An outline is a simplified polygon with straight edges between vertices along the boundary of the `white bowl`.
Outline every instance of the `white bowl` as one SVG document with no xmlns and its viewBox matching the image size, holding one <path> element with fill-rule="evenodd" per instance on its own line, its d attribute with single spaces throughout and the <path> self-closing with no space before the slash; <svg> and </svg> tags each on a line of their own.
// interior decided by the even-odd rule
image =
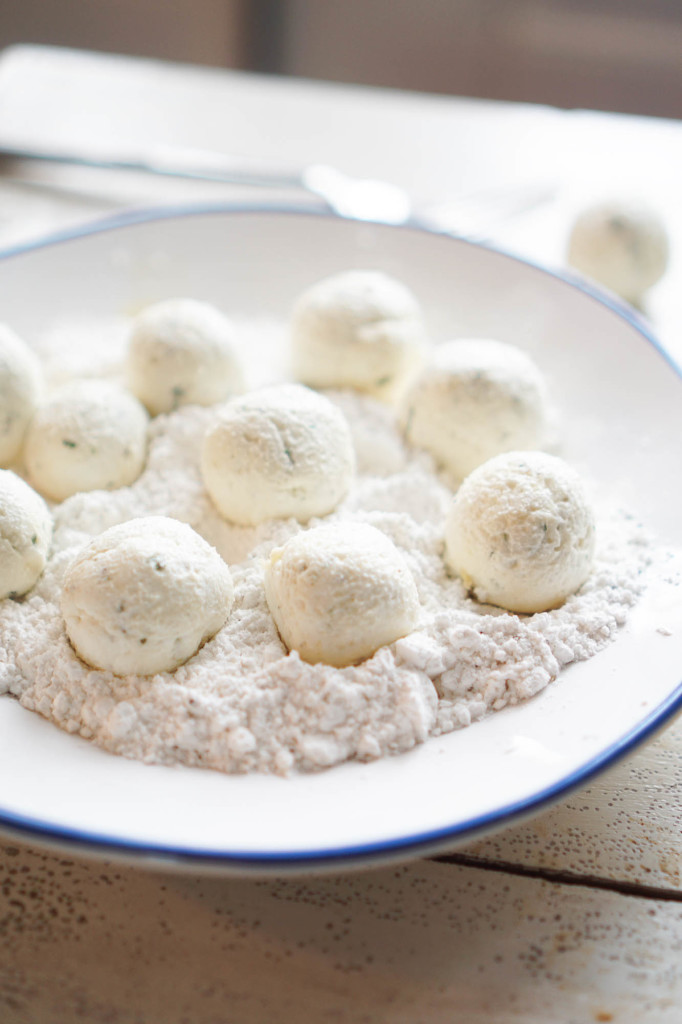
<svg viewBox="0 0 682 1024">
<path fill-rule="evenodd" d="M 682 605 L 672 563 L 653 582 L 614 643 L 591 660 L 571 667 L 540 695 L 459 732 L 428 741 L 413 752 L 368 764 L 348 763 L 325 772 L 291 777 L 229 776 L 202 770 L 150 766 L 109 755 L 25 710 L 10 698 L 0 699 L 0 827 L 10 833 L 95 854 L 152 860 L 172 867 L 240 873 L 335 869 L 447 850 L 480 834 L 537 812 L 616 761 L 666 723 L 682 705 Z M 539 361 L 562 413 L 563 454 L 607 496 L 633 511 L 670 547 L 680 546 L 682 391 L 679 373 L 661 352 L 641 318 L 616 300 L 503 253 L 415 228 L 391 228 L 299 211 L 214 208 L 129 214 L 93 228 L 4 253 L 0 259 L 2 317 L 29 340 L 61 324 L 105 324 L 161 298 L 184 295 L 213 302 L 241 318 L 275 320 L 284 340 L 288 312 L 299 291 L 326 274 L 356 266 L 383 269 L 404 281 L 423 302 L 435 340 L 461 335 L 494 337 L 522 345 Z"/>
</svg>

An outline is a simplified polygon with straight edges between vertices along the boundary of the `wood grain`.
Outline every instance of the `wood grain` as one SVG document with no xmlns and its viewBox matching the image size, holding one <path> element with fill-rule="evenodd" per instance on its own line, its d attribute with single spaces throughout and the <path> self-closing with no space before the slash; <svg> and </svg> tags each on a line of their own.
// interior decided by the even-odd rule
<svg viewBox="0 0 682 1024">
<path fill-rule="evenodd" d="M 91 1024 L 314 1024 L 324 1021 L 370 1024 L 475 1024 L 623 1022 L 630 1024 L 679 1024 L 682 1001 L 682 904 L 671 903 L 428 862 L 356 875 L 254 882 L 165 876 L 109 864 L 74 861 L 19 846 L 0 850 L 0 1017 L 4 1024 L 87 1021 Z"/>
</svg>

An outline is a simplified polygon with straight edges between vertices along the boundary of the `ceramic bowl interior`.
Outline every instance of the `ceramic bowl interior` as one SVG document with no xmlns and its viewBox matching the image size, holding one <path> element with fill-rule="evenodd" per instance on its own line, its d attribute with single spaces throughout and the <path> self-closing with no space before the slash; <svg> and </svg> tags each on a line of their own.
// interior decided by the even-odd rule
<svg viewBox="0 0 682 1024">
<path fill-rule="evenodd" d="M 538 697 L 459 732 L 428 741 L 413 752 L 368 764 L 350 763 L 314 775 L 230 777 L 203 770 L 156 767 L 114 757 L 60 730 L 6 697 L 0 700 L 0 763 L 5 783 L 0 801 L 0 824 L 5 830 L 99 854 L 158 859 L 171 866 L 238 872 L 333 869 L 443 850 L 538 811 L 619 758 L 662 726 L 682 703 L 682 604 L 672 565 L 655 579 L 616 642 L 591 660 L 571 667 Z M 681 547 L 679 439 L 682 435 L 682 388 L 679 376 L 636 314 L 609 297 L 497 251 L 411 227 L 389 228 L 302 212 L 226 208 L 131 215 L 94 230 L 5 254 L 0 261 L 1 317 L 29 340 L 61 324 L 106 324 L 161 298 L 182 295 L 212 301 L 244 322 L 268 321 L 285 341 L 291 303 L 303 289 L 326 274 L 354 267 L 380 268 L 403 280 L 421 299 L 435 341 L 461 336 L 492 337 L 522 345 L 540 363 L 560 413 L 562 454 L 588 478 L 598 493 L 641 517 L 664 545 Z"/>
</svg>

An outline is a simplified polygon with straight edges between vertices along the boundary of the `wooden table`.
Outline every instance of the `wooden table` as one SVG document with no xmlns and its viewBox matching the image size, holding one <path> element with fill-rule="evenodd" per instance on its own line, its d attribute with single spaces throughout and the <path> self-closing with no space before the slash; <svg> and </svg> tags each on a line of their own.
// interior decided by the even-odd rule
<svg viewBox="0 0 682 1024">
<path fill-rule="evenodd" d="M 164 875 L 144 867 L 68 858 L 27 844 L 0 847 L 0 1020 L 5 1024 L 280 1024 L 329 1022 L 411 1024 L 488 1024 L 605 1022 L 679 1024 L 682 1019 L 682 727 L 678 722 L 628 761 L 537 818 L 444 858 L 347 875 L 255 881 Z M 679 200 L 682 128 L 678 123 L 255 78 L 246 75 L 26 50 L 13 54 L 11 69 L 58 75 L 57 113 L 45 109 L 46 131 L 61 136 L 88 132 L 220 148 L 294 164 L 319 159 L 352 173 L 396 180 L 421 202 L 500 182 L 553 181 L 555 200 L 494 228 L 495 242 L 533 258 L 559 265 L 575 207 L 597 194 L 638 194 L 662 211 L 675 246 L 670 273 L 651 295 L 649 315 L 671 351 L 682 358 L 682 205 Z M 61 168 L 6 165 L 0 183 L 0 243 L 16 242 L 129 204 L 244 195 L 220 186 L 161 181 Z M 105 124 L 95 116 L 94 96 L 110 110 Z M 0 73 L 0 97 L 7 82 L 7 61 Z M 270 132 L 259 131 L 266 114 Z"/>
</svg>

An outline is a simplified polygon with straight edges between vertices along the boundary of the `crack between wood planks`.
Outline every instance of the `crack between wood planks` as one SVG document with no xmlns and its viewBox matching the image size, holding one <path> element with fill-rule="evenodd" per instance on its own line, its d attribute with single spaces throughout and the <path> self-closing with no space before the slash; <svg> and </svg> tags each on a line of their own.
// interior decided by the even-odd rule
<svg viewBox="0 0 682 1024">
<path fill-rule="evenodd" d="M 650 885 L 622 880 L 614 880 L 586 874 L 577 874 L 558 869 L 548 868 L 536 868 L 500 860 L 483 860 L 474 856 L 455 853 L 432 858 L 435 862 L 452 864 L 522 877 L 532 878 L 553 883 L 599 889 L 618 893 L 624 895 L 656 900 L 682 903 L 682 891 L 675 891 Z"/>
</svg>

